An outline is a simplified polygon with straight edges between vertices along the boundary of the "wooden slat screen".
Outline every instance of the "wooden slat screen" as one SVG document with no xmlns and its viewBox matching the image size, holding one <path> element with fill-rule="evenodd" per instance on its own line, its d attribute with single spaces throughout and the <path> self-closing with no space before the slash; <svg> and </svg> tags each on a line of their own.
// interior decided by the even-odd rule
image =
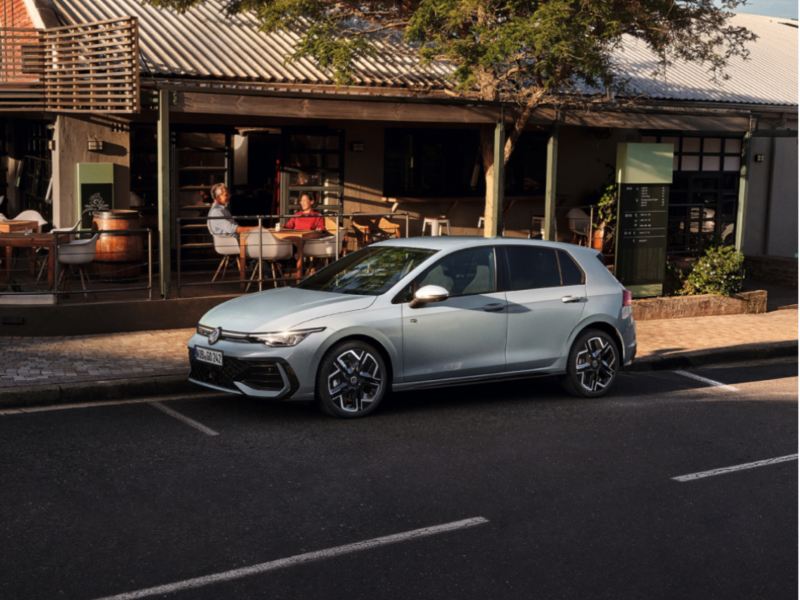
<svg viewBox="0 0 800 600">
<path fill-rule="evenodd" d="M 83 112 L 134 113 L 139 111 L 138 23 L 135 18 L 121 19 L 41 30 L 13 28 L 0 28 L 0 111 L 36 110 L 58 112 Z"/>
</svg>

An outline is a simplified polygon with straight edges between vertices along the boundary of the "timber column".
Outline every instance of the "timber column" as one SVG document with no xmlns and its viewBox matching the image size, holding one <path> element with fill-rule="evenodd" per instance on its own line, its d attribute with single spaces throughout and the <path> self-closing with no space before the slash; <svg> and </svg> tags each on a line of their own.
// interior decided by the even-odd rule
<svg viewBox="0 0 800 600">
<path fill-rule="evenodd" d="M 556 122 L 548 140 L 546 158 L 546 180 L 545 195 L 544 240 L 556 241 L 556 193 L 559 123 Z"/>
<path fill-rule="evenodd" d="M 158 89 L 157 149 L 158 186 L 159 266 L 159 281 L 161 298 L 168 298 L 171 278 L 171 239 L 170 158 L 170 138 L 169 91 L 164 89 Z"/>
<path fill-rule="evenodd" d="M 484 237 L 488 238 L 497 237 L 502 228 L 501 224 L 504 201 L 504 176 L 505 164 L 504 157 L 505 135 L 505 126 L 502 120 L 496 124 L 494 132 L 493 155 L 493 173 L 491 190 L 487 190 L 487 197 L 484 218 Z"/>
</svg>

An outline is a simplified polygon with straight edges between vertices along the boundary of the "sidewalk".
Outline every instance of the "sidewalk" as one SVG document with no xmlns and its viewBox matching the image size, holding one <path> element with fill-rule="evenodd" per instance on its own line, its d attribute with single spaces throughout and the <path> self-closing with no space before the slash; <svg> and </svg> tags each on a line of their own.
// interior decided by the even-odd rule
<svg viewBox="0 0 800 600">
<path fill-rule="evenodd" d="M 0 337 L 0 405 L 10 406 L 54 402 L 67 402 L 131 397 L 184 392 L 196 388 L 187 383 L 188 363 L 186 344 L 194 329 L 169 330 L 65 337 Z M 798 313 L 796 308 L 755 315 L 737 315 L 646 321 L 637 322 L 638 350 L 634 369 L 678 368 L 721 360 L 741 360 L 750 358 L 793 355 L 797 353 Z"/>
</svg>

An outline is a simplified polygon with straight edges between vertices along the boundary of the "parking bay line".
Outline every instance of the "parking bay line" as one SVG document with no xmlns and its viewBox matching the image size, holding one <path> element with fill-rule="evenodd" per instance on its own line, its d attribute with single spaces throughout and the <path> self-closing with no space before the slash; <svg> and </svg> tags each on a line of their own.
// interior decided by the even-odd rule
<svg viewBox="0 0 800 600">
<path fill-rule="evenodd" d="M 674 370 L 673 372 L 679 375 L 702 382 L 714 387 L 718 387 L 730 391 L 736 392 L 740 391 L 736 387 L 711 379 L 683 370 Z"/>
<path fill-rule="evenodd" d="M 798 454 L 793 454 L 767 459 L 726 467 L 673 477 L 670 479 L 680 482 L 686 482 L 695 480 L 729 473 L 744 470 L 762 467 L 798 459 Z"/>
<path fill-rule="evenodd" d="M 195 429 L 210 436 L 217 436 L 219 433 L 181 413 L 158 402 L 149 402 L 150 405 L 166 414 L 175 418 Z"/>
<path fill-rule="evenodd" d="M 152 397 L 123 400 L 97 401 L 74 403 L 70 403 L 50 405 L 21 407 L 4 409 L 0 409 L 0 416 L 9 416 L 81 409 L 151 403 L 154 401 Z M 161 396 L 159 398 L 159 402 L 173 401 L 177 400 L 184 401 L 193 401 L 213 399 L 219 397 L 219 393 L 202 393 L 189 396 L 185 394 Z"/>
<path fill-rule="evenodd" d="M 388 545 L 473 527 L 489 523 L 488 519 L 479 516 L 449 523 L 398 533 L 321 550 L 309 552 L 241 568 L 144 589 L 101 598 L 97 600 L 133 600 L 207 586 L 215 583 L 224 582 L 315 561 L 367 550 Z"/>
</svg>

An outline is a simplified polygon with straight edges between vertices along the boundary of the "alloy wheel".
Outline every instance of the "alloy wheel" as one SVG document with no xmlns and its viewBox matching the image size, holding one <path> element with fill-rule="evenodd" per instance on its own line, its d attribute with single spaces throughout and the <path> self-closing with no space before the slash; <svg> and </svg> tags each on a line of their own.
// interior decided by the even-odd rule
<svg viewBox="0 0 800 600">
<path fill-rule="evenodd" d="M 593 393 L 603 390 L 613 381 L 617 368 L 617 362 L 616 353 L 610 341 L 598 336 L 594 336 L 586 339 L 582 349 L 577 352 L 575 360 L 575 372 L 579 385 L 588 392 Z"/>
<path fill-rule="evenodd" d="M 353 414 L 363 412 L 380 397 L 383 384 L 383 375 L 380 363 L 372 353 L 363 349 L 349 349 L 334 358 L 330 372 L 327 378 L 327 391 L 332 402 L 344 412 Z"/>
</svg>

